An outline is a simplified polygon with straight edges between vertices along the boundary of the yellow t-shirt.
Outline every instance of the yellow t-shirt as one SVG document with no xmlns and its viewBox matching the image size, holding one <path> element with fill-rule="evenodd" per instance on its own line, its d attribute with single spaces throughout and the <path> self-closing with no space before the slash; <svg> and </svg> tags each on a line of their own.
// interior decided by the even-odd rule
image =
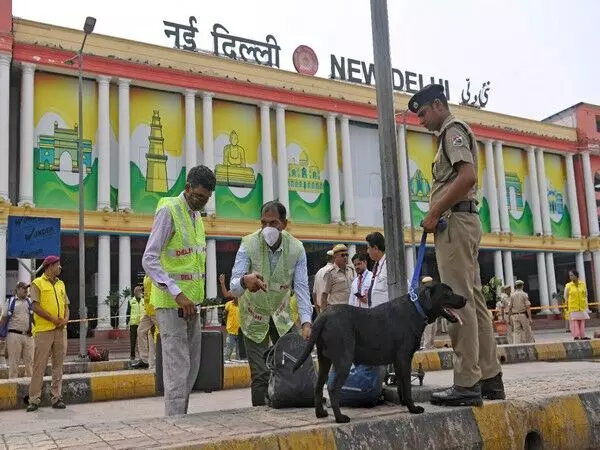
<svg viewBox="0 0 600 450">
<path fill-rule="evenodd" d="M 226 329 L 228 334 L 237 335 L 240 327 L 240 320 L 239 307 L 235 304 L 233 300 L 226 302 L 224 309 L 227 313 Z"/>
</svg>

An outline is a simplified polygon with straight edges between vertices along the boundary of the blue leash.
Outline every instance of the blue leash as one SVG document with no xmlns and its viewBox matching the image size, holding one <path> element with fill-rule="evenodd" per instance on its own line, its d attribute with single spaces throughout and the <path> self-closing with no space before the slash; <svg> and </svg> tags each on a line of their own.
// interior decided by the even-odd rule
<svg viewBox="0 0 600 450">
<path fill-rule="evenodd" d="M 427 232 L 423 231 L 420 243 L 418 250 L 417 259 L 411 282 L 409 289 L 409 295 L 411 299 L 415 304 L 416 308 L 423 317 L 427 317 L 418 300 L 417 289 L 419 285 L 419 280 L 425 255 Z M 440 232 L 446 229 L 447 223 L 443 218 L 439 220 L 437 227 L 437 231 Z"/>
</svg>

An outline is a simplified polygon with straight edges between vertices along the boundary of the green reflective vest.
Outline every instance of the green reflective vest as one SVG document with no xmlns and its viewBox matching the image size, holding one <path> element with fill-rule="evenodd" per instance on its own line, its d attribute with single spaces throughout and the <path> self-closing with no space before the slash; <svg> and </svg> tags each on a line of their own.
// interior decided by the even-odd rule
<svg viewBox="0 0 600 450">
<path fill-rule="evenodd" d="M 296 264 L 303 252 L 303 244 L 284 230 L 282 234 L 281 255 L 272 273 L 268 253 L 269 249 L 263 238 L 262 229 L 254 233 L 244 237 L 242 241 L 250 260 L 249 272 L 257 272 L 262 275 L 267 286 L 267 292 L 250 293 L 247 289 L 239 300 L 240 324 L 244 335 L 256 343 L 261 343 L 267 336 L 270 318 L 272 318 L 280 336 L 286 334 L 294 324 L 292 310 L 290 303 L 290 293 Z"/>
<path fill-rule="evenodd" d="M 161 252 L 160 259 L 161 266 L 176 283 L 189 300 L 196 304 L 202 303 L 205 296 L 205 270 L 206 250 L 205 233 L 202 219 L 198 216 L 194 227 L 189 212 L 189 208 L 183 196 L 175 197 L 165 197 L 160 200 L 157 207 L 157 211 L 164 207 L 168 208 L 172 217 L 174 233 Z M 156 308 L 179 308 L 169 292 L 165 289 L 154 287 L 151 291 L 151 303 Z"/>
<path fill-rule="evenodd" d="M 129 299 L 130 308 L 129 325 L 139 325 L 142 313 L 143 305 L 144 303 L 142 298 L 138 300 L 135 296 Z"/>
</svg>

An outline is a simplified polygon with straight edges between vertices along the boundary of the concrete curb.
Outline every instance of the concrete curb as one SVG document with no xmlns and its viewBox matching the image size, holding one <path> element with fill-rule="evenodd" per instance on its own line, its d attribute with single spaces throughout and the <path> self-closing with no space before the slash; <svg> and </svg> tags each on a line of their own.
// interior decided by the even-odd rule
<svg viewBox="0 0 600 450">
<path fill-rule="evenodd" d="M 86 373 L 75 373 L 65 374 L 63 378 L 63 399 L 68 404 L 86 403 L 100 401 L 107 401 L 154 396 L 158 395 L 154 372 L 149 370 L 118 370 L 129 366 L 129 361 L 123 360 L 89 363 L 69 363 L 65 366 L 74 371 L 88 369 L 93 371 Z M 600 357 L 600 340 L 512 345 L 498 347 L 498 355 L 502 364 L 542 361 L 554 361 L 575 360 Z M 0 411 L 5 410 L 17 409 L 25 407 L 23 400 L 28 393 L 29 378 L 7 380 L 0 380 Z M 417 369 L 420 363 L 425 372 L 452 369 L 453 352 L 450 348 L 416 353 L 413 359 L 413 368 Z M 248 364 L 227 364 L 224 368 L 224 389 L 236 389 L 250 387 L 250 370 Z M 44 381 L 42 405 L 48 405 L 50 396 L 50 378 L 46 377 Z"/>
<path fill-rule="evenodd" d="M 63 374 L 76 374 L 96 372 L 118 371 L 129 369 L 132 361 L 128 360 L 114 360 L 110 361 L 90 362 L 65 362 L 63 365 Z M 8 367 L 0 368 L 0 379 L 8 379 Z M 25 372 L 24 367 L 22 364 L 19 368 L 19 377 L 25 377 Z M 48 365 L 45 372 L 45 376 L 51 376 L 51 366 Z"/>
<path fill-rule="evenodd" d="M 386 450 L 427 448 L 436 450 L 485 448 L 495 450 L 531 448 L 562 449 L 600 448 L 600 391 L 530 400 L 514 400 L 486 403 L 480 408 L 446 408 L 420 415 L 392 414 L 365 420 L 357 420 L 345 425 L 337 425 L 330 422 L 321 427 L 310 427 L 303 429 L 282 429 L 265 434 L 208 442 L 200 440 L 160 447 L 175 449 L 220 449 L 237 450 L 252 448 L 273 448 L 278 449 L 301 448 L 323 448 L 340 450 L 355 449 Z"/>
</svg>

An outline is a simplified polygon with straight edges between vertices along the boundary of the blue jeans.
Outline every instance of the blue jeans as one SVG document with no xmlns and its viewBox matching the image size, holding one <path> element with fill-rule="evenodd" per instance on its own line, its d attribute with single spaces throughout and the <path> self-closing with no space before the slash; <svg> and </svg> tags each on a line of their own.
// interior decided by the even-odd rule
<svg viewBox="0 0 600 450">
<path fill-rule="evenodd" d="M 238 358 L 240 357 L 239 353 L 238 342 L 238 337 L 239 336 L 227 333 L 226 341 L 225 345 L 224 354 L 224 360 L 230 360 L 233 353 L 234 349 L 236 350 L 236 357 Z"/>
</svg>

